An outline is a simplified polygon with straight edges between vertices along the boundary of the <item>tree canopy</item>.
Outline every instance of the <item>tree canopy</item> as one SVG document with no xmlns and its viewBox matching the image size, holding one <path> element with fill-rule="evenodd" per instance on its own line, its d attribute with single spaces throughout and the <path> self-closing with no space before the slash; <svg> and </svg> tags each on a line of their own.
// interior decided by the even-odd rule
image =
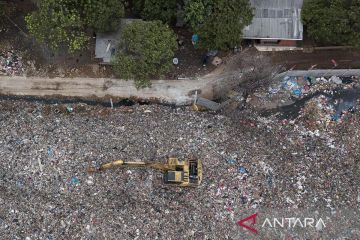
<svg viewBox="0 0 360 240">
<path fill-rule="evenodd" d="M 184 6 L 185 14 L 185 19 L 188 23 L 192 29 L 192 30 L 197 31 L 205 21 L 212 13 L 213 10 L 214 0 L 185 0 Z"/>
<path fill-rule="evenodd" d="M 9 3 L 3 2 L 0 1 L 0 32 L 6 30 L 8 27 L 8 20 L 7 18 L 12 16 L 15 14 L 16 10 L 15 6 L 13 3 Z"/>
<path fill-rule="evenodd" d="M 242 36 L 242 32 L 243 28 L 251 23 L 253 15 L 251 6 L 248 0 L 161 0 L 133 0 L 132 3 L 134 13 L 138 14 L 140 17 L 146 20 L 159 20 L 165 23 L 173 23 L 180 6 L 184 11 L 184 18 L 191 30 L 199 35 L 200 39 L 200 46 L 204 48 L 225 49 L 232 48 L 240 44 Z"/>
<path fill-rule="evenodd" d="M 83 9 L 82 14 L 86 25 L 98 31 L 110 31 L 116 29 L 120 22 L 120 18 L 124 16 L 124 6 L 122 0 L 80 0 L 79 3 Z"/>
<path fill-rule="evenodd" d="M 200 46 L 212 49 L 227 49 L 232 48 L 240 44 L 242 36 L 242 32 L 243 28 L 251 23 L 253 15 L 251 6 L 248 0 L 187 0 L 185 3 L 185 18 L 193 29 L 200 37 Z"/>
<path fill-rule="evenodd" d="M 150 79 L 166 73 L 171 70 L 174 52 L 177 48 L 176 36 L 172 30 L 165 24 L 159 21 L 145 21 L 137 20 L 127 25 L 124 29 L 122 35 L 122 41 L 114 59 L 113 60 L 113 68 L 116 75 L 124 79 L 134 79 L 136 87 L 139 88 L 150 86 Z"/>
<path fill-rule="evenodd" d="M 100 31 L 106 31 L 111 30 L 117 26 L 117 21 L 124 13 L 123 1 L 119 0 L 38 0 L 37 0 L 38 10 L 32 13 L 25 18 L 29 31 L 39 42 L 47 45 L 54 50 L 58 50 L 60 46 L 66 46 L 70 52 L 84 48 L 87 44 L 88 38 L 86 34 L 86 29 L 89 28 Z"/>
<path fill-rule="evenodd" d="M 179 0 L 133 0 L 133 10 L 135 14 L 139 16 L 143 19 L 146 20 L 159 20 L 163 22 L 168 24 L 172 23 L 175 19 L 178 5 L 179 3 L 181 5 Z"/>
<path fill-rule="evenodd" d="M 325 0 L 305 0 L 303 5 L 302 14 L 302 19 L 307 29 L 308 34 L 317 42 L 322 44 L 349 45 L 360 47 L 360 0 L 335 0 L 331 1 Z"/>
</svg>

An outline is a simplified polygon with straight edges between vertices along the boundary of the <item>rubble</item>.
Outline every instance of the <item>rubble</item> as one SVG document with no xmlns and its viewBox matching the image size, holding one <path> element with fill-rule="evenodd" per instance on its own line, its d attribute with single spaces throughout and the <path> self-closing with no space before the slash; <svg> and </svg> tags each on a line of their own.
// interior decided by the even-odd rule
<svg viewBox="0 0 360 240">
<path fill-rule="evenodd" d="M 122 106 L 114 109 L 82 104 L 59 104 L 51 105 L 34 102 L 0 100 L 0 226 L 0 239 L 253 239 L 254 235 L 239 227 L 236 222 L 247 216 L 245 212 L 259 212 L 269 209 L 285 209 L 293 212 L 305 208 L 313 208 L 331 211 L 344 208 L 356 211 L 359 195 L 357 186 L 359 182 L 358 162 L 360 155 L 358 148 L 360 141 L 360 111 L 349 114 L 338 124 L 329 124 L 322 128 L 306 125 L 304 118 L 282 121 L 275 115 L 263 117 L 248 108 L 236 117 L 218 115 L 208 112 L 195 112 L 189 107 L 150 105 Z M 166 188 L 161 182 L 162 176 L 156 171 L 141 169 L 118 169 L 98 174 L 89 174 L 86 169 L 115 159 L 134 160 L 164 161 L 166 156 L 175 156 L 185 159 L 195 157 L 202 158 L 204 171 L 203 183 L 198 188 Z M 319 238 L 342 232 L 337 228 L 329 228 L 324 231 L 313 229 Z M 279 235 L 267 233 L 267 239 L 280 239 Z M 293 231 L 286 236 L 298 237 Z M 349 236 L 357 239 L 355 231 Z M 311 104 L 318 104 L 320 97 Z M 351 225 L 345 229 L 355 228 Z"/>
</svg>

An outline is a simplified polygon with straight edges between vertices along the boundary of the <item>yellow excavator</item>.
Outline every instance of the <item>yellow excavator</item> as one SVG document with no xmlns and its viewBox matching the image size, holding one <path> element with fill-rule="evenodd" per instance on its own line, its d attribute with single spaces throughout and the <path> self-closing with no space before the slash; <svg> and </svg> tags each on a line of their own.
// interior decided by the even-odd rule
<svg viewBox="0 0 360 240">
<path fill-rule="evenodd" d="M 137 167 L 153 169 L 163 172 L 163 176 L 164 184 L 168 185 L 184 187 L 196 187 L 201 183 L 202 179 L 202 164 L 200 160 L 192 159 L 188 161 L 180 160 L 174 157 L 168 158 L 166 163 L 153 162 L 129 161 L 118 160 L 108 163 L 101 165 L 98 169 L 92 168 L 89 169 L 89 172 L 100 172 L 109 169 L 119 167 Z"/>
</svg>

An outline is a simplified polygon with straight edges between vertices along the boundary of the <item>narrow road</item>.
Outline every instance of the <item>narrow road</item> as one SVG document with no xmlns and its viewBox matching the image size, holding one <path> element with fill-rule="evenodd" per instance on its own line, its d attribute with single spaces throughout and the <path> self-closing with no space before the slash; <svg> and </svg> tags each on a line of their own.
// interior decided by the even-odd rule
<svg viewBox="0 0 360 240">
<path fill-rule="evenodd" d="M 237 74 L 231 73 L 223 74 L 223 66 L 213 72 L 203 77 L 196 80 L 152 80 L 152 88 L 136 89 L 133 81 L 127 81 L 118 79 L 102 78 L 53 78 L 25 77 L 15 76 L 11 77 L 3 76 L 0 77 L 0 95 L 30 96 L 51 97 L 75 97 L 85 99 L 98 99 L 111 97 L 118 98 L 127 98 L 144 99 L 179 105 L 185 105 L 191 103 L 194 99 L 197 91 L 199 96 L 205 97 L 211 99 L 222 91 L 224 86 L 229 86 L 228 82 Z M 238 73 L 237 77 L 241 77 Z"/>
</svg>

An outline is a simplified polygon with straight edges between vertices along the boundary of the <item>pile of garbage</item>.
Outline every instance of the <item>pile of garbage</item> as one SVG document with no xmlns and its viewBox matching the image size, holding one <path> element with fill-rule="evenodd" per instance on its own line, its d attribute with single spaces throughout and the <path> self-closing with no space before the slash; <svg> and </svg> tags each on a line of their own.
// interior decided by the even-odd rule
<svg viewBox="0 0 360 240">
<path fill-rule="evenodd" d="M 320 90 L 327 89 L 333 87 L 337 87 L 333 85 L 352 84 L 356 78 L 355 76 L 345 77 L 332 76 L 330 77 L 324 77 L 302 76 L 298 77 L 292 76 L 285 76 L 281 82 L 270 87 L 269 88 L 269 94 L 276 94 L 280 91 L 284 91 L 288 93 L 292 96 L 298 98 L 305 96 L 310 93 L 313 93 Z"/>
<path fill-rule="evenodd" d="M 356 99 L 349 100 L 341 98 L 337 99 L 334 99 L 328 96 L 322 95 L 313 98 L 306 102 L 299 114 L 299 118 L 300 118 L 308 123 L 314 124 L 318 124 L 326 126 L 332 122 L 342 122 L 344 117 L 349 113 L 353 113 L 359 105 L 360 101 L 360 97 Z"/>
<path fill-rule="evenodd" d="M 250 109 L 245 109 L 237 118 L 205 112 L 194 112 L 190 108 L 153 105 L 138 105 L 115 107 L 90 106 L 85 104 L 46 104 L 35 102 L 0 100 L 0 219 L 0 239 L 252 239 L 256 237 L 262 239 L 305 239 L 301 229 L 274 229 L 267 231 L 261 228 L 264 213 L 275 210 L 288 210 L 288 215 L 275 215 L 271 217 L 295 217 L 305 209 L 314 209 L 322 214 L 344 209 L 351 211 L 346 217 L 349 223 L 339 224 L 343 215 L 322 216 L 327 227 L 323 230 L 316 228 L 306 228 L 307 239 L 336 239 L 343 237 L 358 239 L 356 229 L 357 217 L 351 223 L 350 213 L 359 213 L 356 207 L 360 201 L 360 197 L 357 187 L 358 178 L 357 165 L 360 154 L 358 147 L 360 143 L 360 114 L 358 110 L 343 121 L 347 124 L 337 124 L 321 131 L 304 129 L 302 119 L 280 123 L 274 116 L 261 117 Z M 175 156 L 181 159 L 199 158 L 203 163 L 203 183 L 195 188 L 165 187 L 162 183 L 162 173 L 147 169 L 119 168 L 96 174 L 88 173 L 87 168 L 117 159 L 130 160 L 164 161 L 167 156 Z M 239 226 L 236 222 L 258 212 L 257 235 Z M 327 104 L 319 98 L 313 104 Z M 313 217 L 314 210 L 304 217 Z"/>
<path fill-rule="evenodd" d="M 11 50 L 10 50 L 6 52 L 0 52 L 0 75 L 4 75 L 8 76 L 15 75 L 21 75 L 25 72 L 24 66 L 22 61 L 22 57 L 18 55 L 15 51 Z"/>
</svg>

